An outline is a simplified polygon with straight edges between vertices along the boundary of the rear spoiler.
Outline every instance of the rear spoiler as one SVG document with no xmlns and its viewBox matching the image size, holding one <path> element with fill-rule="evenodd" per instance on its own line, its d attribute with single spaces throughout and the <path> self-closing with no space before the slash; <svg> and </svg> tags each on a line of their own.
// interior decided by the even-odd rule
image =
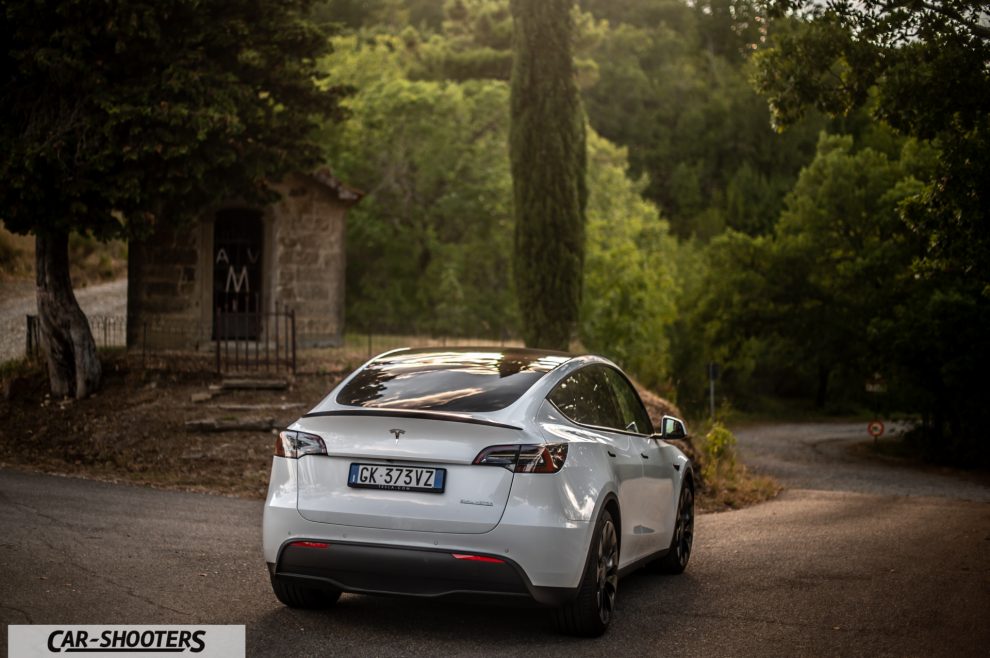
<svg viewBox="0 0 990 658">
<path fill-rule="evenodd" d="M 370 408 L 360 408 L 358 409 L 343 409 L 311 412 L 303 415 L 302 418 L 342 416 L 369 416 L 424 419 L 474 424 L 522 431 L 521 427 L 498 422 L 483 418 L 451 413 L 411 410 L 405 410 Z"/>
</svg>

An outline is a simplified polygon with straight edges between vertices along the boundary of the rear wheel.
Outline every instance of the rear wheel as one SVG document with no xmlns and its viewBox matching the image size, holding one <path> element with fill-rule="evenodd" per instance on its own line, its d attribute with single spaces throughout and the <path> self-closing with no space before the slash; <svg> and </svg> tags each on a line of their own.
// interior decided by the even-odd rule
<svg viewBox="0 0 990 658">
<path fill-rule="evenodd" d="M 694 501 L 693 488 L 689 481 L 685 480 L 682 484 L 678 505 L 677 518 L 673 535 L 669 549 L 665 556 L 652 564 L 653 568 L 656 572 L 671 574 L 680 574 L 685 570 L 690 557 L 693 544 L 694 526 Z"/>
<path fill-rule="evenodd" d="M 555 620 L 558 630 L 569 635 L 596 637 L 602 635 L 607 629 L 613 617 L 618 580 L 619 547 L 616 529 L 610 512 L 605 509 L 599 519 L 592 540 L 586 565 L 577 596 L 571 601 L 555 611 Z"/>
<path fill-rule="evenodd" d="M 273 591 L 278 600 L 287 606 L 295 608 L 312 609 L 328 608 L 334 605 L 341 595 L 341 590 L 305 587 L 289 580 L 272 575 L 271 580 Z"/>
</svg>

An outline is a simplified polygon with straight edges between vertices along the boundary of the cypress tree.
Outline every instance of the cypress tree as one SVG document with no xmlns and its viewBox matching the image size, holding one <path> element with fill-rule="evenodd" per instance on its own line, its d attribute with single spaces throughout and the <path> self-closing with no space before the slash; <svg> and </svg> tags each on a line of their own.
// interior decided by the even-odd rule
<svg viewBox="0 0 990 658">
<path fill-rule="evenodd" d="M 587 198 L 585 124 L 574 74 L 572 54 L 573 19 L 571 15 L 572 0 L 510 0 L 514 24 L 514 56 L 511 83 L 511 116 L 510 149 L 514 194 L 515 235 L 514 274 L 526 346 L 566 350 L 579 315 L 584 256 L 585 228 L 585 207 Z"/>
</svg>

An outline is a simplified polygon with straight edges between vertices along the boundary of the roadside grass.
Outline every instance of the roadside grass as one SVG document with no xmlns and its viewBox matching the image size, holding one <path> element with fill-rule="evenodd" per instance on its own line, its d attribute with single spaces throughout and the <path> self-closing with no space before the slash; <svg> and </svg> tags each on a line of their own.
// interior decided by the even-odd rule
<svg viewBox="0 0 990 658">
<path fill-rule="evenodd" d="M 30 377 L 38 372 L 39 364 L 32 360 L 27 358 L 16 358 L 0 362 L 0 382 L 4 383 L 19 378 Z"/>
<path fill-rule="evenodd" d="M 695 472 L 700 482 L 701 495 L 697 496 L 697 505 L 702 512 L 717 512 L 743 508 L 769 500 L 777 496 L 784 489 L 776 479 L 768 475 L 752 473 L 739 461 L 736 448 L 736 436 L 720 422 L 705 421 L 695 425 L 701 429 L 692 443 L 690 456 L 695 464 Z"/>
</svg>

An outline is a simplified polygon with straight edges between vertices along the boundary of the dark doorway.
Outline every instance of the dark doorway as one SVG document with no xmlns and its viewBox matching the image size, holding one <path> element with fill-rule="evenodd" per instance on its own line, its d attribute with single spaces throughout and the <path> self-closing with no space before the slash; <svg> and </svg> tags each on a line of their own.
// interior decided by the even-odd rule
<svg viewBox="0 0 990 658">
<path fill-rule="evenodd" d="M 260 211 L 245 209 L 227 209 L 218 211 L 215 218 L 213 260 L 214 265 L 213 300 L 214 321 L 213 332 L 214 339 L 258 339 L 260 335 L 262 303 L 261 292 L 263 257 L 263 225 Z"/>
</svg>

